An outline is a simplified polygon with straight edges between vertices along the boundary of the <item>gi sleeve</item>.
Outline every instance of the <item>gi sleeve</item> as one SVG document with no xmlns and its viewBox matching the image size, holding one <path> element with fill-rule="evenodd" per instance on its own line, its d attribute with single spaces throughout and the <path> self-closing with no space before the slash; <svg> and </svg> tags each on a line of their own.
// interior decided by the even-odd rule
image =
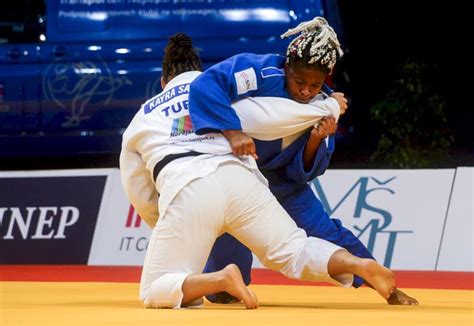
<svg viewBox="0 0 474 326">
<path fill-rule="evenodd" d="M 306 141 L 293 158 L 288 164 L 286 168 L 286 173 L 289 178 L 298 183 L 306 183 L 310 181 L 323 174 L 326 170 L 329 165 L 331 157 L 335 147 L 334 136 L 330 136 L 321 142 L 321 143 L 315 156 L 311 169 L 308 171 L 305 170 L 303 157 Z"/>
<path fill-rule="evenodd" d="M 260 56 L 245 54 L 241 54 L 232 57 L 209 68 L 195 79 L 190 85 L 189 104 L 190 114 L 195 133 L 200 135 L 212 132 L 219 132 L 222 130 L 242 130 L 240 119 L 231 105 L 232 102 L 250 96 L 256 96 L 267 93 L 280 82 L 279 78 L 266 78 L 264 82 L 260 73 L 261 63 L 258 59 Z"/>
<path fill-rule="evenodd" d="M 158 208 L 158 193 L 155 188 L 153 180 L 142 159 L 140 154 L 125 145 L 122 148 L 120 155 L 120 166 L 121 182 L 129 201 L 135 209 L 140 217 L 153 229 L 159 217 Z"/>
<path fill-rule="evenodd" d="M 312 102 L 309 104 L 301 104 L 289 99 L 274 97 L 250 97 L 231 104 L 240 119 L 243 131 L 253 138 L 266 141 L 285 137 L 299 133 L 317 124 L 320 119 L 327 116 L 335 116 L 337 120 L 339 116 L 339 103 L 333 98 L 329 98 Z"/>
</svg>

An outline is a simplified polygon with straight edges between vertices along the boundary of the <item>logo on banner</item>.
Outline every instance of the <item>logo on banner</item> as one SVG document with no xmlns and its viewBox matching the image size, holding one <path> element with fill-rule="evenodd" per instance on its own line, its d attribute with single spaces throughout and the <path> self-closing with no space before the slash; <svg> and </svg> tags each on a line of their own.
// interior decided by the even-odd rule
<svg viewBox="0 0 474 326">
<path fill-rule="evenodd" d="M 146 251 L 148 244 L 148 238 L 142 235 L 140 230 L 142 226 L 148 228 L 142 221 L 141 217 L 137 214 L 133 206 L 130 205 L 127 217 L 126 216 L 125 226 L 128 235 L 122 236 L 120 241 L 119 250 L 123 252 L 135 251 L 140 252 Z M 138 233 L 135 235 L 129 235 L 132 233 Z"/>
<path fill-rule="evenodd" d="M 125 227 L 126 226 L 128 228 L 133 227 L 137 228 L 140 227 L 141 223 L 141 218 L 135 211 L 132 205 L 130 205 L 128 214 Z"/>
<path fill-rule="evenodd" d="M 0 263 L 13 264 L 87 264 L 88 258 L 106 180 L 106 176 L 70 176 L 68 177 L 35 177 L 13 178 L 0 178 L 0 243 Z"/>
<path fill-rule="evenodd" d="M 0 235 L 4 240 L 12 240 L 16 238 L 24 239 L 66 239 L 66 229 L 74 226 L 79 221 L 80 212 L 77 207 L 69 206 L 64 207 L 26 207 L 26 212 L 20 207 L 0 207 L 0 221 L 5 220 L 5 223 L 1 223 L 2 227 L 7 230 L 5 234 Z M 53 223 L 58 220 L 58 223 Z M 17 230 L 20 232 L 13 232 Z M 33 229 L 33 224 L 35 224 Z"/>
<path fill-rule="evenodd" d="M 369 204 L 367 201 L 368 195 L 377 192 L 385 192 L 391 195 L 395 194 L 395 191 L 391 189 L 390 183 L 397 178 L 393 177 L 386 180 L 379 180 L 373 177 L 360 177 L 347 191 L 337 203 L 330 203 L 321 184 L 317 179 L 313 182 L 316 194 L 322 203 L 326 212 L 331 216 L 344 204 L 348 202 L 348 198 L 351 194 L 355 194 L 357 199 L 353 208 L 353 216 L 355 223 L 352 227 L 356 230 L 355 235 L 359 238 L 363 237 L 368 237 L 367 249 L 373 254 L 377 242 L 383 240 L 387 241 L 384 256 L 384 265 L 390 268 L 397 240 L 399 235 L 407 233 L 413 233 L 413 231 L 407 230 L 394 230 L 390 227 L 393 220 L 391 213 L 382 207 L 377 207 Z"/>
</svg>

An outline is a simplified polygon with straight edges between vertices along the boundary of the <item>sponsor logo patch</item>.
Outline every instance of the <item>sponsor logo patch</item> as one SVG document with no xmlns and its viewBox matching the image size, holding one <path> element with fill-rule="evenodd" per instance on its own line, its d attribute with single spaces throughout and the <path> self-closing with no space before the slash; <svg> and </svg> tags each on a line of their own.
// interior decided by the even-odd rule
<svg viewBox="0 0 474 326">
<path fill-rule="evenodd" d="M 255 71 L 253 68 L 250 68 L 234 73 L 237 89 L 237 94 L 240 95 L 244 94 L 252 90 L 257 90 L 258 87 L 257 82 Z"/>
<path fill-rule="evenodd" d="M 174 119 L 172 127 L 170 134 L 170 137 L 175 137 L 183 135 L 188 135 L 194 133 L 193 126 L 189 115 L 187 115 L 182 117 Z"/>
</svg>

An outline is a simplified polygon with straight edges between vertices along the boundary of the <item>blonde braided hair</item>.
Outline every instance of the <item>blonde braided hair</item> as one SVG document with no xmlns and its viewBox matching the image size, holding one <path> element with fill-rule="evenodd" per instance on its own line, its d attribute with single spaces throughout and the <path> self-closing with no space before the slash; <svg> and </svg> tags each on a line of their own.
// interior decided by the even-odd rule
<svg viewBox="0 0 474 326">
<path fill-rule="evenodd" d="M 291 64 L 303 62 L 306 65 L 318 65 L 331 71 L 335 64 L 338 57 L 342 56 L 343 52 L 334 29 L 329 25 L 325 18 L 321 17 L 315 17 L 314 19 L 304 22 L 282 34 L 280 38 L 285 38 L 300 33 L 302 34 L 291 41 L 287 49 L 287 63 Z"/>
</svg>

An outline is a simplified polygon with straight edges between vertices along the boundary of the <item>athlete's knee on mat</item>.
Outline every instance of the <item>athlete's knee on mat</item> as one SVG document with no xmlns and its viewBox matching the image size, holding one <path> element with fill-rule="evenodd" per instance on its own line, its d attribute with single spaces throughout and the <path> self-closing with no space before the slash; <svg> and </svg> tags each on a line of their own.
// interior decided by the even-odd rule
<svg viewBox="0 0 474 326">
<path fill-rule="evenodd" d="M 176 309 L 181 308 L 183 296 L 182 286 L 189 273 L 167 273 L 154 280 L 148 288 L 143 290 L 140 296 L 145 308 L 152 308 L 156 309 L 161 308 L 172 308 Z"/>
</svg>

